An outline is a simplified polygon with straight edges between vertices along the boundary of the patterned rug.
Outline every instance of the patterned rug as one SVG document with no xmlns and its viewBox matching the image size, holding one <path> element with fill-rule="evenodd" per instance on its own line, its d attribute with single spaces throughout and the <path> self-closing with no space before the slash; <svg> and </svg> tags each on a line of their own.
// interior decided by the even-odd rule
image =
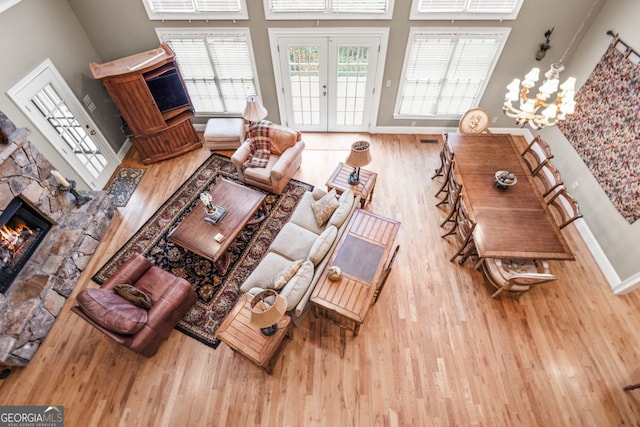
<svg viewBox="0 0 640 427">
<path fill-rule="evenodd" d="M 188 280 L 197 292 L 198 300 L 179 323 L 176 329 L 214 348 L 220 343 L 213 335 L 220 323 L 241 295 L 240 286 L 261 260 L 274 238 L 290 217 L 305 191 L 314 189 L 312 185 L 291 179 L 280 196 L 252 187 L 258 191 L 265 193 L 265 219 L 259 223 L 246 226 L 229 248 L 230 265 L 223 274 L 216 270 L 212 262 L 175 245 L 167 240 L 167 236 L 200 201 L 198 195 L 223 178 L 239 183 L 235 170 L 228 157 L 214 153 L 156 212 L 92 278 L 97 284 L 102 284 L 135 252 L 141 253 L 158 266 Z"/>
<path fill-rule="evenodd" d="M 109 186 L 106 191 L 112 198 L 116 207 L 122 207 L 126 206 L 140 181 L 146 170 L 145 168 L 121 168 Z"/>
</svg>

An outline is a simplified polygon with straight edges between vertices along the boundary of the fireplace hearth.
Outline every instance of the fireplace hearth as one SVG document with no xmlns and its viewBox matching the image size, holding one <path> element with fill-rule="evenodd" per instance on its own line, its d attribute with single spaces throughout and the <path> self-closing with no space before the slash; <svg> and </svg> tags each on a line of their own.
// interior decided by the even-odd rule
<svg viewBox="0 0 640 427">
<path fill-rule="evenodd" d="M 0 293 L 5 293 L 15 278 L 42 241 L 53 223 L 17 196 L 10 203 L 0 216 Z"/>
</svg>

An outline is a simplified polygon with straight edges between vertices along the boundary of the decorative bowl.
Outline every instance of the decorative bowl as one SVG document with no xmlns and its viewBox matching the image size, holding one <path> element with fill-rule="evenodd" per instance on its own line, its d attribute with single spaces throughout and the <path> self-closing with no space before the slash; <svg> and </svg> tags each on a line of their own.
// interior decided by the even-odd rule
<svg viewBox="0 0 640 427">
<path fill-rule="evenodd" d="M 517 182 L 517 177 L 511 172 L 503 170 L 495 171 L 495 186 L 500 189 L 506 189 L 516 184 Z"/>
<path fill-rule="evenodd" d="M 336 266 L 332 266 L 328 269 L 328 273 L 327 275 L 328 279 L 332 281 L 336 281 L 340 280 L 342 276 L 342 272 L 340 268 Z"/>
</svg>

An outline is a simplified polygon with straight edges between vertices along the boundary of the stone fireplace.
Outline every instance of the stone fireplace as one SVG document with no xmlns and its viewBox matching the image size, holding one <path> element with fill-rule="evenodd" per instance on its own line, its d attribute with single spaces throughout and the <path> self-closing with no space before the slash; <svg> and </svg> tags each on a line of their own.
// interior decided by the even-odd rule
<svg viewBox="0 0 640 427">
<path fill-rule="evenodd" d="M 42 241 L 53 224 L 42 214 L 20 198 L 16 196 L 0 215 L 0 293 L 4 293 L 9 287 L 14 279 Z"/>
<path fill-rule="evenodd" d="M 0 217 L 16 198 L 27 204 L 29 209 L 34 211 L 53 224 L 47 233 L 6 290 L 0 294 L 0 366 L 11 367 L 25 366 L 31 360 L 59 314 L 103 236 L 115 212 L 112 200 L 104 191 L 91 192 L 92 200 L 78 208 L 74 203 L 72 194 L 58 192 L 56 182 L 51 175 L 52 165 L 29 141 L 27 129 L 18 129 L 0 110 L 0 134 L 7 136 L 0 141 Z"/>
</svg>

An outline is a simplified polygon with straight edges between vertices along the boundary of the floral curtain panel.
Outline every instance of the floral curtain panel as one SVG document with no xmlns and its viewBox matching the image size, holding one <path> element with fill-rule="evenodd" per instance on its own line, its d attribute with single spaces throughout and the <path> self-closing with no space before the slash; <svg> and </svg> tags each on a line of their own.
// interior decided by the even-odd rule
<svg viewBox="0 0 640 427">
<path fill-rule="evenodd" d="M 576 94 L 576 111 L 564 122 L 560 123 L 559 127 L 600 184 L 616 208 L 630 224 L 640 219 L 640 56 L 617 38 L 612 43 L 585 83 Z"/>
</svg>

